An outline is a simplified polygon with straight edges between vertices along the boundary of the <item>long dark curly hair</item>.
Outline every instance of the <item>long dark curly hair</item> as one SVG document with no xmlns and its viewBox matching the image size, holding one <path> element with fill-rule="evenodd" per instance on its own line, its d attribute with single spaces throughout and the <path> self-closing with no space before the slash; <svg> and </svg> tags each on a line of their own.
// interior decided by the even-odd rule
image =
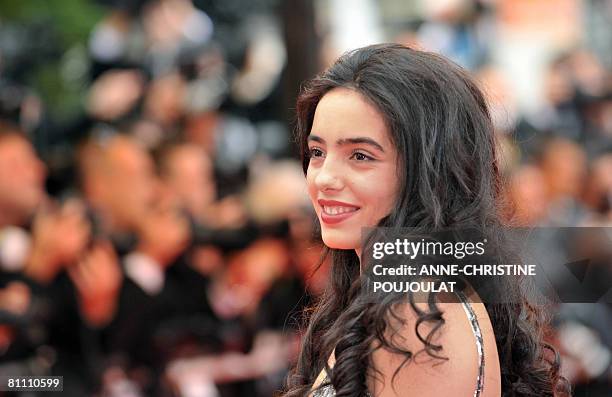
<svg viewBox="0 0 612 397">
<path fill-rule="evenodd" d="M 464 70 L 441 56 L 395 44 L 380 44 L 357 49 L 342 56 L 330 68 L 307 83 L 297 101 L 296 135 L 301 152 L 304 172 L 308 169 L 309 155 L 307 142 L 317 105 L 326 93 L 339 86 L 357 91 L 377 108 L 384 119 L 398 153 L 401 188 L 395 209 L 378 224 L 385 227 L 421 227 L 433 230 L 452 227 L 486 228 L 499 225 L 502 182 L 497 164 L 495 135 L 486 102 L 479 88 Z M 359 397 L 367 394 L 366 374 L 371 365 L 372 346 L 383 346 L 405 356 L 404 364 L 416 354 L 392 343 L 385 336 L 397 299 L 393 296 L 374 303 L 361 294 L 359 258 L 353 250 L 327 249 L 332 261 L 330 286 L 314 307 L 310 308 L 308 325 L 305 331 L 297 364 L 287 380 L 286 397 L 307 395 L 322 368 L 326 368 L 337 397 Z M 569 386 L 559 374 L 559 359 L 554 349 L 543 341 L 547 320 L 541 307 L 531 304 L 515 284 L 499 285 L 510 303 L 485 304 L 493 326 L 501 367 L 502 395 L 507 396 L 557 396 L 569 394 Z M 442 347 L 432 344 L 431 337 L 444 323 L 443 314 L 432 300 L 425 311 L 413 306 L 417 316 L 415 331 L 423 343 L 425 352 L 438 358 Z M 425 322 L 435 324 L 428 336 L 419 335 L 419 325 Z M 332 369 L 327 366 L 327 361 L 334 348 L 336 361 Z"/>
</svg>

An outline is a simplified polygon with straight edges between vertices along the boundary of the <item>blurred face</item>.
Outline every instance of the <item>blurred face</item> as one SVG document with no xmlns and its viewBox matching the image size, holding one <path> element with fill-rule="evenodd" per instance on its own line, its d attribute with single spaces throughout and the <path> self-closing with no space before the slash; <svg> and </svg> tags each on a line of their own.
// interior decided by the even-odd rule
<svg viewBox="0 0 612 397">
<path fill-rule="evenodd" d="M 181 146 L 169 154 L 166 179 L 166 182 L 172 191 L 176 193 L 183 204 L 189 212 L 197 218 L 200 216 L 215 199 L 216 193 L 216 189 L 214 183 L 212 165 L 203 150 L 195 146 Z"/>
<path fill-rule="evenodd" d="M 32 215 L 37 206 L 45 196 L 44 184 L 46 173 L 44 165 L 38 158 L 31 144 L 19 136 L 8 136 L 0 141 L 0 210 L 8 211 L 21 217 L 27 217 Z"/>
<path fill-rule="evenodd" d="M 321 224 L 322 238 L 325 244 L 331 248 L 360 250 L 361 242 L 361 227 L 375 227 L 381 219 L 390 213 L 395 202 L 399 186 L 397 167 L 397 153 L 381 114 L 357 92 L 343 88 L 336 88 L 327 93 L 320 101 L 316 109 L 312 127 L 308 140 L 310 160 L 307 172 L 307 181 L 309 194 Z"/>
<path fill-rule="evenodd" d="M 548 202 L 547 197 L 546 181 L 541 171 L 535 166 L 526 165 L 517 170 L 512 177 L 510 184 L 510 196 L 516 211 L 515 215 L 518 221 L 524 225 L 535 225 L 546 215 Z"/>
<path fill-rule="evenodd" d="M 183 109 L 183 99 L 185 88 L 185 80 L 179 75 L 175 73 L 158 78 L 152 82 L 145 100 L 145 113 L 152 119 L 160 122 L 165 125 L 170 124 L 177 121 L 181 114 Z"/>
<path fill-rule="evenodd" d="M 107 204 L 112 212 L 115 220 L 120 226 L 132 229 L 137 226 L 154 204 L 157 185 L 153 162 L 146 152 L 133 143 L 120 141 L 114 144 L 110 150 L 111 168 L 105 179 Z"/>
<path fill-rule="evenodd" d="M 550 198 L 555 199 L 562 196 L 572 197 L 576 197 L 581 193 L 586 173 L 586 157 L 584 151 L 576 144 L 570 141 L 564 140 L 558 140 L 550 144 L 546 151 L 542 166 L 543 171 L 548 184 Z"/>
</svg>

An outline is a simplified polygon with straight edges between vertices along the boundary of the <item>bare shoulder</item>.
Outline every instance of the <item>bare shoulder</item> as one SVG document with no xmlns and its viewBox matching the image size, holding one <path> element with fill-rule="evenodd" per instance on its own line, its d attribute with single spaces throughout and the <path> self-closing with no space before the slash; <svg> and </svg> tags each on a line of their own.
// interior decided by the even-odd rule
<svg viewBox="0 0 612 397">
<path fill-rule="evenodd" d="M 443 347 L 437 354 L 446 358 L 446 360 L 434 358 L 422 350 L 424 346 L 414 329 L 419 316 L 408 303 L 399 305 L 395 309 L 397 314 L 404 322 L 403 327 L 397 322 L 392 322 L 398 331 L 395 335 L 388 333 L 388 337 L 396 344 L 416 355 L 402 367 L 393 379 L 395 372 L 404 360 L 404 356 L 382 348 L 376 350 L 372 355 L 374 369 L 368 372 L 368 387 L 374 397 L 386 397 L 411 395 L 426 396 L 452 395 L 463 396 L 473 396 L 477 385 L 480 361 L 474 332 L 464 307 L 459 301 L 437 304 L 443 315 L 444 322 L 440 328 L 433 333 L 432 343 Z M 487 397 L 501 396 L 499 360 L 492 325 L 483 303 L 471 303 L 470 306 L 475 314 L 483 336 L 485 364 L 484 388 L 480 396 Z M 419 334 L 424 338 L 432 331 L 435 323 L 425 322 L 419 326 Z M 418 308 L 426 309 L 426 304 L 416 304 Z"/>
</svg>

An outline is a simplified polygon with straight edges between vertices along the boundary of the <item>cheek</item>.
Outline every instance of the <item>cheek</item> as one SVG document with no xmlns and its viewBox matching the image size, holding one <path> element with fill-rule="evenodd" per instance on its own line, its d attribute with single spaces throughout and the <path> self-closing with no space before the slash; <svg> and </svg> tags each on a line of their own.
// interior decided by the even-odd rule
<svg viewBox="0 0 612 397">
<path fill-rule="evenodd" d="M 317 198 L 317 190 L 316 186 L 314 182 L 315 176 L 315 171 L 309 168 L 307 171 L 306 177 L 306 181 L 308 193 L 310 198 L 314 205 Z"/>
<path fill-rule="evenodd" d="M 393 209 L 397 201 L 398 183 L 397 178 L 387 176 L 395 174 L 391 173 L 382 175 L 375 179 L 375 182 L 370 181 L 370 183 L 366 185 L 361 190 L 370 207 L 369 215 L 373 224 L 378 223 L 378 221 L 389 214 Z"/>
<path fill-rule="evenodd" d="M 395 176 L 395 173 L 389 173 L 386 177 L 383 184 L 384 188 L 382 190 L 381 199 L 388 203 L 389 205 L 393 206 L 397 199 L 399 188 L 399 181 L 397 176 Z"/>
</svg>

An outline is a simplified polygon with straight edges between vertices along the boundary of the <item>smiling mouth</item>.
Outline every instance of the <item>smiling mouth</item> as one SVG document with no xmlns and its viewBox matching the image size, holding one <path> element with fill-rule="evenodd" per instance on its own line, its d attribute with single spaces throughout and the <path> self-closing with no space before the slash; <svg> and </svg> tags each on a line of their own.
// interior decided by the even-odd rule
<svg viewBox="0 0 612 397">
<path fill-rule="evenodd" d="M 350 206 L 328 205 L 321 205 L 321 212 L 320 214 L 321 222 L 328 225 L 333 225 L 342 222 L 351 217 L 361 209 L 358 207 Z"/>
<path fill-rule="evenodd" d="M 322 206 L 322 212 L 326 214 L 327 215 L 332 215 L 330 216 L 345 214 L 354 212 L 358 210 L 360 208 L 356 207 L 336 206 Z"/>
</svg>

